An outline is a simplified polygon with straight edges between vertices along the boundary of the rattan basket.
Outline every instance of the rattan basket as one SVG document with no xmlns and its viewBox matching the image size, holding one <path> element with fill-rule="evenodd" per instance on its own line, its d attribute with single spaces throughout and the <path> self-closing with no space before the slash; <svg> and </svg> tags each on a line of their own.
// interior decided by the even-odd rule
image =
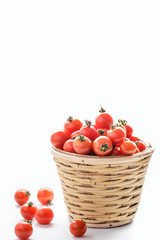
<svg viewBox="0 0 160 240">
<path fill-rule="evenodd" d="M 53 153 L 61 183 L 64 196 L 64 200 L 66 205 L 70 220 L 76 219 L 80 219 L 85 221 L 88 227 L 101 228 L 107 228 L 121 226 L 132 222 L 137 210 L 140 200 L 143 184 L 150 159 L 154 150 L 150 144 L 147 144 L 147 148 L 142 152 L 129 156 L 107 156 L 103 157 L 86 155 L 80 155 L 66 152 L 53 147 L 51 150 Z"/>
</svg>

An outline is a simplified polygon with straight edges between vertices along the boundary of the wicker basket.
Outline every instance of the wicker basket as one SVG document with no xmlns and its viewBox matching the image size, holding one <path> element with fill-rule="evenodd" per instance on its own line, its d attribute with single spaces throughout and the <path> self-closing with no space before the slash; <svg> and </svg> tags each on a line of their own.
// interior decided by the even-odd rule
<svg viewBox="0 0 160 240">
<path fill-rule="evenodd" d="M 81 155 L 70 153 L 68 153 L 53 147 L 51 151 L 53 153 L 61 183 L 65 201 L 70 220 L 76 219 L 80 219 L 85 221 L 88 227 L 101 228 L 107 228 L 120 226 L 132 222 L 137 210 L 139 203 L 146 173 L 150 159 L 154 150 L 150 144 L 147 144 L 147 148 L 142 152 L 129 156 L 107 156 L 103 157 L 86 155 Z"/>
</svg>

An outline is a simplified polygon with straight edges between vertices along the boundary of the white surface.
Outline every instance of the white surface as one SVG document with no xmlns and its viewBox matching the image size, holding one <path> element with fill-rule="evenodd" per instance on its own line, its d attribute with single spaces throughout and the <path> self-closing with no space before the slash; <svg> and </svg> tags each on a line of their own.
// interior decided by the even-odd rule
<svg viewBox="0 0 160 240">
<path fill-rule="evenodd" d="M 159 1 L 54 1 L 13 1 L 1 0 L 0 5 L 0 103 L 1 107 L 0 130 L 0 159 L 1 163 L 0 174 L 0 225 L 1 239 L 6 240 L 10 239 L 15 240 L 14 229 L 15 224 L 21 220 L 19 209 L 16 205 L 13 198 L 15 191 L 20 188 L 26 188 L 32 192 L 31 199 L 38 205 L 36 194 L 40 187 L 47 186 L 54 190 L 55 196 L 53 208 L 55 215 L 53 222 L 50 226 L 41 227 L 34 222 L 34 234 L 30 240 L 73 239 L 68 230 L 69 224 L 60 185 L 55 166 L 50 153 L 50 136 L 53 130 L 61 129 L 66 118 L 71 114 L 82 119 L 93 119 L 101 103 L 117 121 L 117 117 L 127 119 L 134 129 L 134 134 L 153 144 L 156 149 L 149 167 L 138 212 L 133 223 L 124 227 L 113 229 L 88 229 L 84 239 L 107 239 L 114 240 L 118 239 L 129 240 L 150 239 L 154 236 L 159 235 L 159 180 L 160 157 L 159 140 L 160 131 L 159 126 L 160 118 L 159 114 L 160 104 L 159 82 L 160 76 L 159 68 L 160 64 L 160 5 Z"/>
</svg>

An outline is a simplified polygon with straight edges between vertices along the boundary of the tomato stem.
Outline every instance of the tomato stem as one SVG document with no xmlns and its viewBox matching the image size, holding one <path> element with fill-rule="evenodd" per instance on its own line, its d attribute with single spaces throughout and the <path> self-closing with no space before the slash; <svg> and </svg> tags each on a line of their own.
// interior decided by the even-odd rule
<svg viewBox="0 0 160 240">
<path fill-rule="evenodd" d="M 28 202 L 27 206 L 30 207 L 34 206 L 33 205 L 33 202 Z"/>
<path fill-rule="evenodd" d="M 81 142 L 85 141 L 85 137 L 84 136 L 80 134 L 77 138 L 80 142 Z"/>
<path fill-rule="evenodd" d="M 99 112 L 102 113 L 107 111 L 100 105 L 100 106 Z"/>
<path fill-rule="evenodd" d="M 26 195 L 29 196 L 32 194 L 28 191 L 26 191 Z"/>
<path fill-rule="evenodd" d="M 31 226 L 32 224 L 32 220 L 24 220 L 25 222 L 30 224 Z"/>
<path fill-rule="evenodd" d="M 48 200 L 47 203 L 47 205 L 53 205 L 52 201 Z"/>
<path fill-rule="evenodd" d="M 72 115 L 71 117 L 70 115 L 67 120 L 69 122 L 71 122 L 73 119 Z"/>
<path fill-rule="evenodd" d="M 85 127 L 90 127 L 92 124 L 92 122 L 88 120 L 84 120 L 85 122 Z"/>
<path fill-rule="evenodd" d="M 135 143 L 137 146 L 139 142 L 139 141 L 138 139 Z"/>
<path fill-rule="evenodd" d="M 104 130 L 100 129 L 97 130 L 97 131 L 100 135 L 104 135 Z"/>
<path fill-rule="evenodd" d="M 107 143 L 100 145 L 102 153 L 103 152 L 105 152 L 108 148 L 108 150 L 112 150 L 111 149 L 108 145 Z"/>
<path fill-rule="evenodd" d="M 126 120 L 118 119 L 118 123 L 123 124 L 121 125 L 126 125 L 127 123 L 127 121 Z"/>
</svg>

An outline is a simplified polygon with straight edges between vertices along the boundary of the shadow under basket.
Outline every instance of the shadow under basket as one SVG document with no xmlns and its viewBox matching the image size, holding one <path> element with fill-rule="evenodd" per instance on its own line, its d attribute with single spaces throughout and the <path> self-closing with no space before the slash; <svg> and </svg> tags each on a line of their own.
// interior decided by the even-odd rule
<svg viewBox="0 0 160 240">
<path fill-rule="evenodd" d="M 139 204 L 146 173 L 150 159 L 154 150 L 150 144 L 146 144 L 146 149 L 139 153 L 129 156 L 108 156 L 102 157 L 98 156 L 82 155 L 65 152 L 54 147 L 50 150 L 53 153 L 55 162 L 57 167 L 58 174 L 60 178 L 62 188 L 65 202 L 69 216 L 70 221 L 79 219 L 86 221 L 87 227 L 100 228 L 107 228 L 121 226 L 132 222 L 136 213 Z"/>
</svg>

